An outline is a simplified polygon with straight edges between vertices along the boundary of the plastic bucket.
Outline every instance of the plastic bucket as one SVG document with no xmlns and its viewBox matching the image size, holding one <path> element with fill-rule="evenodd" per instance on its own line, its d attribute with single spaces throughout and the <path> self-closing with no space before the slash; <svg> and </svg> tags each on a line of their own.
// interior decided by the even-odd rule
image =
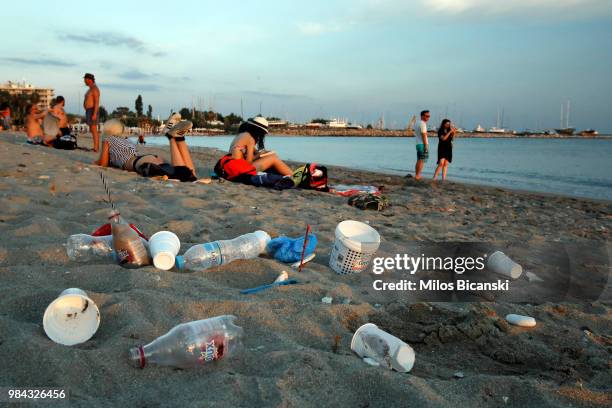
<svg viewBox="0 0 612 408">
<path fill-rule="evenodd" d="M 343 275 L 362 272 L 367 268 L 373 254 L 377 251 L 380 244 L 380 235 L 375 229 L 364 223 L 351 220 L 340 222 L 335 231 L 335 240 L 330 257 L 329 266 L 338 274 Z"/>
<path fill-rule="evenodd" d="M 98 307 L 87 295 L 83 290 L 76 288 L 71 288 L 63 291 L 47 308 L 44 314 L 43 321 L 43 328 L 48 337 L 55 342 L 60 344 L 69 346 L 82 343 L 90 339 L 96 332 L 100 323 L 100 316 Z"/>
</svg>

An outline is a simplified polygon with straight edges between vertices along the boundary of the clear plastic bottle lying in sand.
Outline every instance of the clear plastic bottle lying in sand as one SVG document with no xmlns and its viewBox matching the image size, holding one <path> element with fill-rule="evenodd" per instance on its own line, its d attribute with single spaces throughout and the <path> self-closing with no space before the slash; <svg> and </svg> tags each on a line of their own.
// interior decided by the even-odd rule
<svg viewBox="0 0 612 408">
<path fill-rule="evenodd" d="M 231 240 L 222 240 L 209 243 L 195 245 L 185 252 L 183 256 L 176 256 L 176 265 L 180 270 L 201 271 L 211 267 L 226 264 L 238 259 L 250 259 L 255 258 L 265 251 L 267 245 L 271 238 L 265 231 L 257 231 L 255 232 L 243 235 Z"/>
<path fill-rule="evenodd" d="M 116 255 L 113 248 L 112 235 L 102 236 L 93 236 L 85 234 L 74 234 L 68 238 L 66 246 L 67 254 L 70 260 L 78 262 L 107 261 L 116 261 Z M 145 247 L 149 244 L 142 238 L 140 238 Z"/>
<path fill-rule="evenodd" d="M 231 315 L 224 315 L 212 318 L 180 324 L 161 337 L 146 345 L 132 348 L 129 354 L 131 364 L 135 367 L 143 368 L 148 365 L 177 367 L 178 368 L 192 368 L 201 366 L 211 362 L 237 354 L 242 347 L 243 329 L 234 324 L 235 316 Z"/>
<path fill-rule="evenodd" d="M 113 211 L 110 215 L 110 219 L 113 242 L 113 248 L 116 254 L 116 259 L 120 266 L 127 268 L 136 268 L 150 264 L 151 262 L 146 245 L 142 241 L 137 232 L 132 229 L 128 223 L 124 221 L 119 212 Z"/>
</svg>

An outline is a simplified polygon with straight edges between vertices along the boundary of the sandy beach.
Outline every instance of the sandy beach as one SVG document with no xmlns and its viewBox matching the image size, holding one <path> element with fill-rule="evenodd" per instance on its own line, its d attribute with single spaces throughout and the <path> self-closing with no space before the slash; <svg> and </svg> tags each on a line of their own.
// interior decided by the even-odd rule
<svg viewBox="0 0 612 408">
<path fill-rule="evenodd" d="M 151 407 L 181 406 L 242 407 L 603 407 L 612 405 L 612 299 L 609 294 L 594 302 L 578 302 L 513 304 L 500 302 L 436 303 L 404 298 L 375 299 L 364 287 L 362 276 L 338 276 L 328 266 L 336 225 L 347 218 L 370 223 L 382 236 L 381 250 L 391 253 L 421 241 L 505 241 L 536 245 L 549 242 L 600 245 L 611 253 L 612 203 L 453 183 L 437 186 L 400 177 L 330 167 L 330 183 L 383 185 L 392 207 L 380 213 L 351 208 L 344 197 L 296 189 L 282 192 L 227 182 L 203 184 L 153 180 L 115 169 L 102 169 L 92 164 L 97 155 L 83 150 L 64 151 L 25 144 L 24 133 L 0 133 L 0 202 L 2 207 L 0 257 L 0 387 L 60 387 L 70 390 L 70 401 L 53 405 Z M 301 283 L 246 296 L 238 291 L 270 282 L 287 266 L 264 256 L 196 273 L 164 272 L 151 266 L 131 271 L 109 263 L 76 264 L 67 258 L 65 244 L 71 234 L 90 233 L 106 221 L 109 208 L 100 181 L 99 171 L 104 172 L 121 213 L 148 235 L 166 228 L 180 236 L 183 251 L 195 244 L 234 237 L 260 229 L 272 235 L 300 236 L 309 222 L 318 238 L 317 256 L 301 273 L 289 272 Z M 134 369 L 128 363 L 128 348 L 151 341 L 180 323 L 223 314 L 234 314 L 245 332 L 243 355 L 197 370 L 158 368 Z M 73 286 L 85 290 L 100 308 L 101 325 L 92 340 L 72 348 L 54 344 L 44 333 L 41 320 L 46 307 L 62 290 Z M 403 374 L 367 365 L 349 349 L 353 331 L 369 321 L 410 343 L 417 355 L 413 371 Z M 199 176 L 207 178 L 221 152 L 200 148 L 193 153 Z M 508 313 L 531 315 L 539 321 L 534 329 L 508 326 L 503 318 Z M 589 271 L 610 272 L 610 264 L 591 260 L 587 250 L 579 265 L 588 281 Z M 169 158 L 168 149 L 141 149 Z M 320 301 L 325 295 L 335 298 L 331 306 Z M 86 148 L 92 141 L 82 136 L 78 142 Z"/>
</svg>

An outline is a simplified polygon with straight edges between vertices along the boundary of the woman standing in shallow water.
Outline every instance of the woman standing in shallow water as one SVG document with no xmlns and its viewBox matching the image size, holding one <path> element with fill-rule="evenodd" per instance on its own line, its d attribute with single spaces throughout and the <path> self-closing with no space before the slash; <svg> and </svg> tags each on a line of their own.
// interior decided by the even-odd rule
<svg viewBox="0 0 612 408">
<path fill-rule="evenodd" d="M 453 150 L 452 142 L 456 132 L 456 130 L 449 119 L 444 119 L 441 124 L 438 130 L 438 136 L 439 140 L 438 145 L 438 157 L 437 166 L 433 178 L 435 182 L 441 169 L 442 172 L 442 181 L 444 182 L 446 178 L 448 164 L 452 162 L 452 148 Z"/>
</svg>

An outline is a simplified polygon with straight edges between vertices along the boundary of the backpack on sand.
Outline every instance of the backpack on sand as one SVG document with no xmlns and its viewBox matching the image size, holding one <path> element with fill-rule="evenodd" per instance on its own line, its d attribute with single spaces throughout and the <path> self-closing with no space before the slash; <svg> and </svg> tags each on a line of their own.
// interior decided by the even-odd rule
<svg viewBox="0 0 612 408">
<path fill-rule="evenodd" d="M 319 165 L 315 163 L 309 163 L 297 168 L 294 172 L 292 177 L 295 185 L 297 188 L 311 189 L 319 191 L 327 192 L 329 191 L 328 182 L 328 178 L 327 167 Z"/>
</svg>

